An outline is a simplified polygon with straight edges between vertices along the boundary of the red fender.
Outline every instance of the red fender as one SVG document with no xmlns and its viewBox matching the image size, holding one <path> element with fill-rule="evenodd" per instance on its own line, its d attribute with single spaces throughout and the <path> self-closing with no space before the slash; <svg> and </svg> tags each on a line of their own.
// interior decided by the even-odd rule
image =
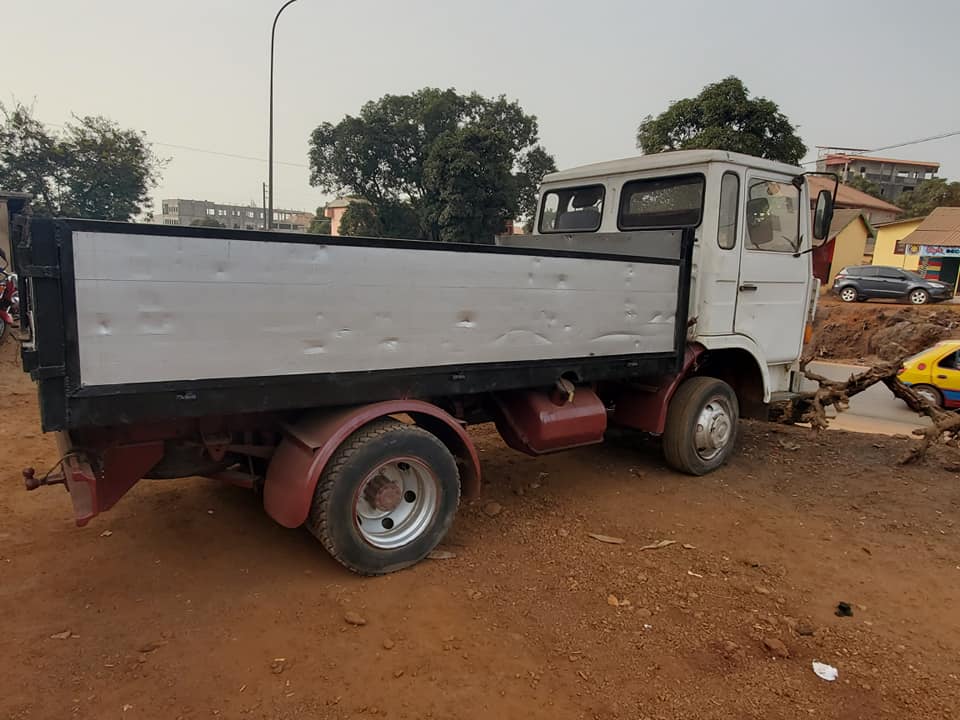
<svg viewBox="0 0 960 720">
<path fill-rule="evenodd" d="M 460 422 L 437 406 L 419 400 L 396 400 L 346 408 L 319 411 L 286 428 L 287 433 L 269 463 L 264 489 L 264 506 L 267 513 L 282 526 L 293 528 L 302 525 L 308 516 L 317 482 L 329 460 L 344 440 L 360 428 L 382 417 L 399 414 L 409 415 L 415 423 L 438 437 L 456 457 L 461 477 L 461 493 L 467 498 L 477 496 L 480 488 L 480 464 L 476 449 Z"/>
<path fill-rule="evenodd" d="M 667 412 L 671 398 L 682 381 L 686 379 L 706 349 L 698 343 L 689 343 L 686 348 L 681 372 L 660 378 L 653 391 L 626 391 L 617 396 L 612 421 L 617 424 L 645 432 L 657 434 L 664 433 Z"/>
</svg>

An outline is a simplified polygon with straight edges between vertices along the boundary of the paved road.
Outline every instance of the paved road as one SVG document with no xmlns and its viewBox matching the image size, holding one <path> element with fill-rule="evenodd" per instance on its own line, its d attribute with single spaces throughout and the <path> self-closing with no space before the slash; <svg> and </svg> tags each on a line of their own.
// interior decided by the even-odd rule
<svg viewBox="0 0 960 720">
<path fill-rule="evenodd" d="M 915 428 L 929 424 L 929 420 L 911 411 L 883 385 L 878 383 L 865 391 L 851 398 L 850 409 L 831 421 L 831 427 L 851 431 L 909 435 Z M 822 362 L 811 362 L 810 370 L 831 379 L 840 380 L 847 379 L 850 375 L 866 369 L 864 366 Z M 815 389 L 815 383 L 808 382 L 803 389 Z"/>
</svg>

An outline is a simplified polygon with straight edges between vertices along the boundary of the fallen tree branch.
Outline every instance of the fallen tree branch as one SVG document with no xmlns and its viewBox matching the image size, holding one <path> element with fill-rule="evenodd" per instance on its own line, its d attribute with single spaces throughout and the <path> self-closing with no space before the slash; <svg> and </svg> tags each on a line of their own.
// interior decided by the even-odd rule
<svg viewBox="0 0 960 720">
<path fill-rule="evenodd" d="M 813 357 L 809 355 L 800 362 L 800 369 L 804 376 L 818 384 L 817 390 L 803 392 L 791 400 L 775 420 L 789 424 L 808 423 L 817 431 L 826 429 L 830 423 L 825 411 L 831 406 L 842 412 L 848 409 L 851 397 L 888 378 L 895 378 L 900 362 L 888 362 L 872 367 L 861 373 L 851 375 L 847 381 L 831 380 L 808 369 Z"/>
<path fill-rule="evenodd" d="M 900 461 L 900 465 L 917 461 L 924 457 L 931 445 L 940 443 L 960 448 L 960 414 L 941 409 L 900 381 L 897 376 L 903 360 L 880 363 L 861 372 L 853 374 L 845 381 L 832 380 L 809 370 L 808 365 L 814 359 L 811 355 L 801 361 L 800 368 L 805 377 L 817 383 L 818 389 L 801 393 L 784 406 L 779 407 L 773 418 L 775 421 L 789 424 L 808 423 L 817 431 L 826 429 L 830 423 L 826 413 L 827 408 L 833 407 L 839 412 L 847 411 L 851 397 L 881 382 L 898 398 L 903 400 L 912 410 L 931 419 L 932 427 L 914 429 L 913 434 L 921 439 Z"/>
<path fill-rule="evenodd" d="M 944 410 L 934 405 L 903 383 L 895 375 L 884 380 L 885 384 L 895 396 L 905 401 L 912 410 L 930 418 L 933 423 L 931 427 L 914 429 L 913 434 L 922 439 L 900 460 L 900 464 L 906 464 L 921 460 L 931 445 L 938 443 L 960 448 L 960 414 Z"/>
</svg>

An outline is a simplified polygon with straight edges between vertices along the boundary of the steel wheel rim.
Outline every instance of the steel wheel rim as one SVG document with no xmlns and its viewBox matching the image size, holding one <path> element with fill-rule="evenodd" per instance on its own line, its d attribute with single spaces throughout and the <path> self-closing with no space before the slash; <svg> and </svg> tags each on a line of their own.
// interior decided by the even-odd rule
<svg viewBox="0 0 960 720">
<path fill-rule="evenodd" d="M 925 388 L 919 388 L 914 391 L 921 397 L 925 399 L 935 406 L 939 406 L 940 402 L 940 399 L 936 392 L 931 389 Z"/>
<path fill-rule="evenodd" d="M 841 298 L 846 301 L 850 301 L 854 300 L 856 296 L 856 292 L 851 288 L 846 288 L 841 291 Z"/>
<path fill-rule="evenodd" d="M 441 494 L 439 480 L 431 469 L 423 462 L 414 458 L 395 458 L 381 464 L 366 477 L 356 492 L 354 500 L 354 519 L 356 529 L 365 542 L 378 549 L 391 550 L 410 544 L 425 534 L 438 512 Z"/>
<path fill-rule="evenodd" d="M 723 452 L 730 442 L 734 430 L 732 409 L 727 399 L 721 396 L 714 396 L 705 403 L 697 419 L 694 438 L 697 455 L 704 461 L 711 461 Z"/>
<path fill-rule="evenodd" d="M 918 290 L 911 293 L 910 299 L 913 304 L 924 304 L 926 300 L 926 296 L 924 292 Z"/>
</svg>

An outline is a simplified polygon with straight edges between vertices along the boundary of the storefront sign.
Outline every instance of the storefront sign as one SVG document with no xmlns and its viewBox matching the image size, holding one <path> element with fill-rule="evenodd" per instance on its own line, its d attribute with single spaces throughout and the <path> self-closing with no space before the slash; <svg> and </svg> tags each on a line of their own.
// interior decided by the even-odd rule
<svg viewBox="0 0 960 720">
<path fill-rule="evenodd" d="M 946 246 L 928 246 L 922 245 L 919 253 L 921 256 L 934 257 L 960 257 L 960 247 Z"/>
</svg>

